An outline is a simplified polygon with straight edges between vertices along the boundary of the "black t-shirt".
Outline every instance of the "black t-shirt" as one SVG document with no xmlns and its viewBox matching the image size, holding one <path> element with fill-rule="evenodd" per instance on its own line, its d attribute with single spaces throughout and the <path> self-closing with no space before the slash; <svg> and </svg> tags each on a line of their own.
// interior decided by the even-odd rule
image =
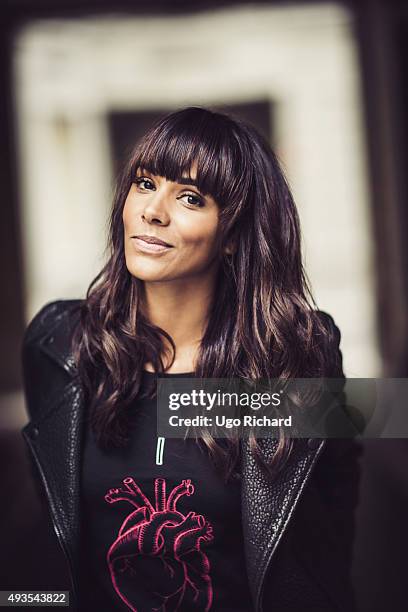
<svg viewBox="0 0 408 612">
<path fill-rule="evenodd" d="M 236 479 L 226 484 L 213 466 L 204 447 L 192 439 L 165 439 L 161 466 L 157 464 L 157 424 L 156 399 L 136 401 L 131 410 L 131 434 L 129 444 L 124 448 L 105 451 L 98 447 L 88 423 L 86 429 L 82 478 L 82 534 L 80 596 L 81 610 L 125 611 L 150 612 L 196 611 L 249 612 L 252 608 L 245 563 L 241 523 L 240 482 Z M 156 383 L 156 374 L 143 372 L 143 385 Z M 160 374 L 166 377 L 190 377 L 192 374 Z"/>
</svg>

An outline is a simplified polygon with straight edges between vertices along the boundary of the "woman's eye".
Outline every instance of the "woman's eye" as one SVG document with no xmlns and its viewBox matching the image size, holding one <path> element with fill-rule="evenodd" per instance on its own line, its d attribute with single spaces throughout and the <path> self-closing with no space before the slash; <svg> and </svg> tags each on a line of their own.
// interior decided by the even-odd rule
<svg viewBox="0 0 408 612">
<path fill-rule="evenodd" d="M 184 194 L 184 195 L 180 197 L 188 204 L 189 204 L 196 207 L 202 207 L 204 206 L 204 202 L 202 198 L 195 194 Z"/>
<path fill-rule="evenodd" d="M 154 186 L 151 180 L 148 179 L 144 177 L 138 177 L 140 178 L 136 178 L 135 181 L 136 185 L 145 189 L 151 190 Z"/>
<path fill-rule="evenodd" d="M 204 199 L 200 196 L 196 194 L 192 193 L 185 193 L 177 199 L 180 199 L 190 206 L 200 208 L 205 205 Z M 155 189 L 155 185 L 149 178 L 145 177 L 138 177 L 134 179 L 134 183 L 141 189 L 144 190 L 151 191 Z"/>
</svg>

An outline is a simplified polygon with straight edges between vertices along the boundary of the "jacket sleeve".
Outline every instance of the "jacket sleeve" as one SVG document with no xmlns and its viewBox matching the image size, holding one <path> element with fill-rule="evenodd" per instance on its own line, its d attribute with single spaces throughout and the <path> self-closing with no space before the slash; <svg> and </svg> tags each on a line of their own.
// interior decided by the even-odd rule
<svg viewBox="0 0 408 612">
<path fill-rule="evenodd" d="M 354 518 L 358 500 L 358 491 L 360 476 L 359 460 L 362 453 L 362 444 L 351 438 L 329 438 L 316 466 L 313 481 L 319 492 L 324 505 L 328 510 L 329 521 L 339 544 L 339 550 L 346 565 L 350 568 L 354 535 Z M 347 400 L 344 388 L 346 380 L 343 369 L 342 356 L 340 348 L 341 334 L 332 317 L 326 313 L 321 313 L 332 332 L 332 357 L 329 361 L 328 376 L 344 382 L 338 389 L 340 396 L 340 405 L 346 406 Z"/>
<path fill-rule="evenodd" d="M 60 300 L 47 304 L 36 314 L 27 327 L 23 338 L 21 354 L 22 360 L 23 384 L 26 408 L 29 419 L 29 423 L 21 430 L 25 435 L 29 429 L 39 423 L 47 411 L 48 406 L 52 404 L 53 397 L 61 387 L 61 383 L 66 382 L 68 375 L 51 360 L 44 349 L 51 339 L 59 318 L 65 307 L 65 301 Z M 30 471 L 39 500 L 45 505 L 44 491 L 39 472 L 31 453 L 29 455 Z"/>
<path fill-rule="evenodd" d="M 351 578 L 351 568 L 355 527 L 355 512 L 357 507 L 360 472 L 359 460 L 362 450 L 361 444 L 352 438 L 328 438 L 315 466 L 295 519 L 295 538 L 298 557 L 314 575 L 316 580 L 335 602 L 334 607 L 345 612 L 351 612 L 356 610 Z M 346 406 L 346 400 L 344 388 L 346 380 L 343 369 L 342 356 L 340 348 L 341 334 L 332 317 L 325 313 L 320 313 L 329 332 L 330 341 L 327 356 L 327 377 L 335 379 L 336 389 L 340 399 L 340 406 Z"/>
<path fill-rule="evenodd" d="M 268 585 L 264 600 L 264 609 L 279 612 L 304 609 L 320 612 L 354 612 L 355 606 L 350 572 L 354 532 L 354 517 L 358 496 L 360 446 L 352 439 L 327 439 L 301 496 L 269 570 Z M 332 317 L 326 313 L 318 312 L 328 333 L 329 343 L 325 348 L 326 354 L 325 377 L 334 379 L 336 394 L 344 394 L 345 378 L 340 347 L 341 334 Z M 303 441 L 307 447 L 310 441 Z"/>
</svg>

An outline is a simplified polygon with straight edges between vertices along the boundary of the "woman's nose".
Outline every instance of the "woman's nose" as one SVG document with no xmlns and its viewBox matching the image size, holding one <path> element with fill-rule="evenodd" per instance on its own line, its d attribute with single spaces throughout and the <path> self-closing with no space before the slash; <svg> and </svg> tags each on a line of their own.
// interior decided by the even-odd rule
<svg viewBox="0 0 408 612">
<path fill-rule="evenodd" d="M 162 224 L 167 224 L 170 218 L 169 213 L 169 194 L 167 194 L 165 190 L 158 189 L 150 195 L 145 205 L 142 215 L 148 222 L 159 222 Z"/>
</svg>

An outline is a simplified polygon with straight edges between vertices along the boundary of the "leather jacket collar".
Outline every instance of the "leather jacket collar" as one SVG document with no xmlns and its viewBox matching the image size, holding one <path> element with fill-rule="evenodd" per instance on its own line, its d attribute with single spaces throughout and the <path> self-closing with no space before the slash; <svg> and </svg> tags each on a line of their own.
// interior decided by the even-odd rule
<svg viewBox="0 0 408 612">
<path fill-rule="evenodd" d="M 70 565 L 75 597 L 77 586 L 77 576 L 80 530 L 80 467 L 82 452 L 83 396 L 70 349 L 71 313 L 81 301 L 60 301 L 45 306 L 31 323 L 26 333 L 23 351 L 23 361 L 28 409 L 31 419 L 22 432 L 37 465 L 50 507 L 54 528 Z M 289 523 L 315 463 L 325 444 L 321 439 L 299 440 L 286 468 L 271 482 L 267 480 L 251 454 L 247 440 L 242 440 L 242 520 L 249 582 L 256 612 L 262 611 L 262 598 L 266 573 L 270 563 Z M 38 389 L 38 377 L 31 373 L 31 363 L 34 358 L 52 363 L 59 370 L 60 378 L 50 394 Z M 268 458 L 276 449 L 276 439 L 263 440 L 263 451 Z"/>
</svg>

